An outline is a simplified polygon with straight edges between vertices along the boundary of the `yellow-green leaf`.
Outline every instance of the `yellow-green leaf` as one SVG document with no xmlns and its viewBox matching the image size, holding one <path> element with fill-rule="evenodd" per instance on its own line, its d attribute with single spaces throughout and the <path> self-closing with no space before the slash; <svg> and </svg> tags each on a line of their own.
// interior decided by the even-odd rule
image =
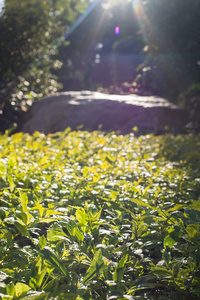
<svg viewBox="0 0 200 300">
<path fill-rule="evenodd" d="M 17 284 L 16 282 L 15 289 L 15 294 L 16 296 L 20 296 L 21 294 L 30 290 L 31 288 L 27 285 L 23 283 L 18 282 Z"/>
<path fill-rule="evenodd" d="M 15 184 L 12 178 L 12 177 L 13 176 L 7 175 L 8 182 L 9 182 L 10 190 L 12 193 L 15 187 Z"/>
<path fill-rule="evenodd" d="M 190 237 L 193 238 L 199 230 L 199 225 L 197 224 L 189 224 L 186 229 L 187 232 Z"/>
<path fill-rule="evenodd" d="M 166 248 L 167 247 L 171 248 L 176 242 L 170 235 L 167 235 L 164 240 L 164 247 Z"/>
<path fill-rule="evenodd" d="M 20 191 L 20 198 L 23 212 L 28 212 L 27 206 L 28 202 L 28 197 L 26 193 L 21 193 Z"/>
</svg>

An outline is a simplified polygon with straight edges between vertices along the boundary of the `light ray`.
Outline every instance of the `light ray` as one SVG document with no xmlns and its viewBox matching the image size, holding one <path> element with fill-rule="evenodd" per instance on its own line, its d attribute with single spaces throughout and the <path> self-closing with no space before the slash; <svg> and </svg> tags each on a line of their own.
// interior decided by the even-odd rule
<svg viewBox="0 0 200 300">
<path fill-rule="evenodd" d="M 65 39 L 67 39 L 74 31 L 87 17 L 93 10 L 101 1 L 102 0 L 97 0 L 95 1 L 94 1 L 82 15 L 78 18 L 70 28 L 65 34 Z"/>
<path fill-rule="evenodd" d="M 146 15 L 140 0 L 134 0 L 136 1 L 132 1 L 132 6 L 134 15 L 136 18 L 143 36 L 144 41 L 147 42 L 148 42 L 148 37 L 147 33 L 145 29 L 145 26 L 148 26 L 148 29 L 152 31 L 153 33 L 153 28 Z"/>
</svg>

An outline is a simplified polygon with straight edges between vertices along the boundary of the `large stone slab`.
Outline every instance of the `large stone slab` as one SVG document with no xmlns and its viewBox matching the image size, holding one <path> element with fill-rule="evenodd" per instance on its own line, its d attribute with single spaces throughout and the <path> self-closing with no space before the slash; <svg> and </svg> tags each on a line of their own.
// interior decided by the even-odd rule
<svg viewBox="0 0 200 300">
<path fill-rule="evenodd" d="M 78 126 L 83 125 L 83 129 L 88 130 L 96 130 L 100 128 L 104 131 L 119 131 L 124 134 L 131 132 L 133 127 L 137 126 L 141 132 L 154 132 L 159 133 L 163 132 L 166 125 L 170 129 L 179 131 L 183 131 L 188 121 L 184 111 L 173 104 L 164 99 L 152 96 L 124 95 L 113 95 L 96 92 L 86 91 L 80 91 L 76 92 L 64 92 L 49 96 L 34 102 L 33 105 L 27 113 L 22 121 L 22 131 L 32 134 L 36 131 L 44 132 L 45 134 L 52 133 L 63 130 L 70 126 L 74 131 Z"/>
</svg>

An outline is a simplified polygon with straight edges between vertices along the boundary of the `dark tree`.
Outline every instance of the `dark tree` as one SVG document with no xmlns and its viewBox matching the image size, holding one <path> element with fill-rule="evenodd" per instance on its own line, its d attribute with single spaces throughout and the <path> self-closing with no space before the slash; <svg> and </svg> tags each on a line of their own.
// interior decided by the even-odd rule
<svg viewBox="0 0 200 300">
<path fill-rule="evenodd" d="M 57 56 L 58 48 L 63 42 L 64 33 L 67 29 L 74 21 L 78 15 L 84 11 L 87 5 L 86 1 L 76 0 L 28 0 L 30 1 L 23 0 L 19 1 L 15 0 L 6 0 L 4 8 L 0 17 L 0 30 L 1 34 L 0 39 L 0 108 L 1 112 L 0 125 L 0 131 L 3 131 L 13 123 L 18 121 L 18 115 L 23 110 L 36 98 L 54 92 L 59 88 L 55 74 L 55 70 L 62 66 Z"/>
</svg>

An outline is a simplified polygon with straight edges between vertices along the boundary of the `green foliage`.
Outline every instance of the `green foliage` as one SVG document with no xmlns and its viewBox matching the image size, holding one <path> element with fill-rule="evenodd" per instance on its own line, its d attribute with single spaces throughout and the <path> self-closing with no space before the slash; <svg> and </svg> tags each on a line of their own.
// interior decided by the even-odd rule
<svg viewBox="0 0 200 300">
<path fill-rule="evenodd" d="M 200 203 L 199 174 L 200 170 L 199 137 L 190 135 L 175 137 L 171 135 L 156 137 L 148 135 L 137 138 L 132 135 L 122 136 L 111 133 L 106 135 L 99 132 L 67 131 L 46 136 L 37 132 L 32 136 L 20 133 L 10 136 L 6 135 L 0 136 L 0 206 L 0 299 L 36 299 L 40 300 L 67 299 L 178 299 L 200 299 L 199 287 L 200 283 Z"/>
<path fill-rule="evenodd" d="M 50 0 L 43 1 L 37 0 L 23 1 L 11 0 L 5 0 L 5 7 L 0 17 L 0 29 L 1 33 L 0 44 L 0 87 L 1 91 L 0 102 L 0 110 L 3 112 L 1 118 L 1 132 L 4 128 L 8 128 L 9 123 L 17 122 L 17 118 L 20 112 L 27 109 L 31 104 L 33 100 L 47 94 L 54 93 L 61 87 L 57 82 L 56 72 L 62 65 L 58 57 L 58 46 L 64 43 L 62 38 L 65 32 L 78 15 L 84 11 L 86 6 L 85 1 L 59 0 L 58 1 Z"/>
<path fill-rule="evenodd" d="M 147 53 L 147 59 L 141 67 L 140 72 L 143 78 L 143 86 L 149 91 L 155 94 L 158 94 L 176 102 L 179 95 L 192 85 L 199 83 L 200 75 L 200 69 L 198 63 L 200 58 L 199 53 L 199 47 L 200 43 L 199 32 L 200 28 L 198 12 L 200 8 L 200 2 L 196 1 L 193 6 L 189 0 L 180 1 L 182 0 L 165 0 L 161 1 L 157 0 L 150 0 L 144 1 L 136 0 L 135 5 L 138 12 L 138 21 L 140 22 L 143 35 L 146 42 L 145 52 Z M 159 79 L 162 73 L 162 83 Z"/>
</svg>

